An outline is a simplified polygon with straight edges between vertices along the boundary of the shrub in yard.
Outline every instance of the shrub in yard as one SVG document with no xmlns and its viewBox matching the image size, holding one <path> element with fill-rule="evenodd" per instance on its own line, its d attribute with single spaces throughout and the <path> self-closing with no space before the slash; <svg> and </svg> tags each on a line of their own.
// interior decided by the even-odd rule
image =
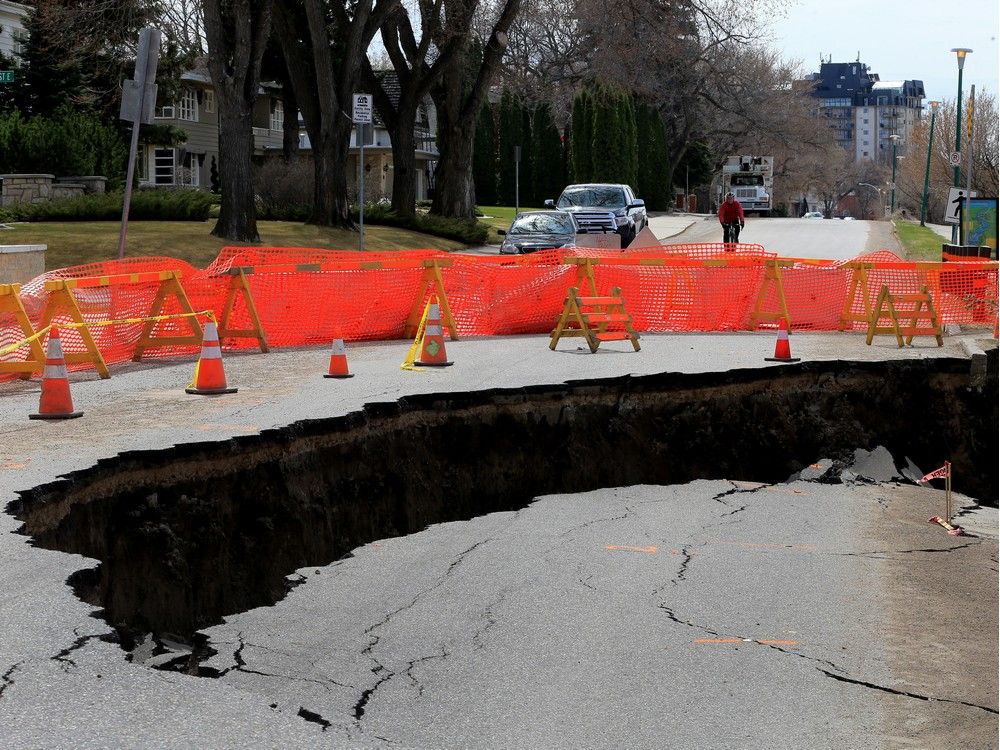
<svg viewBox="0 0 1000 750">
<path fill-rule="evenodd" d="M 119 133 L 96 117 L 78 112 L 66 104 L 49 117 L 36 117 L 22 121 L 20 113 L 16 110 L 0 116 L 0 173 L 49 173 L 58 176 L 92 175 L 99 174 L 106 176 L 112 186 L 120 185 L 124 174 L 128 151 L 127 146 Z"/>
<path fill-rule="evenodd" d="M 313 198 L 314 170 L 312 163 L 301 161 L 290 163 L 277 159 L 271 159 L 256 169 L 255 182 L 257 197 L 258 219 L 304 221 L 309 218 Z"/>
<path fill-rule="evenodd" d="M 0 221 L 24 221 L 31 222 L 54 221 L 101 221 L 120 220 L 122 211 L 123 193 L 107 193 L 76 197 L 35 204 L 17 203 L 0 208 Z M 207 192 L 193 190 L 156 190 L 138 190 L 133 194 L 130 204 L 129 219 L 133 221 L 149 220 L 162 221 L 203 221 L 208 219 L 212 198 Z"/>
<path fill-rule="evenodd" d="M 470 245 L 484 245 L 487 241 L 489 227 L 475 220 L 447 218 L 431 214 L 418 213 L 411 216 L 400 216 L 393 212 L 390 207 L 381 204 L 373 205 L 365 204 L 365 222 L 370 224 L 390 226 L 417 231 L 448 239 L 452 239 Z M 357 222 L 359 215 L 356 206 L 352 211 L 352 218 Z"/>
</svg>

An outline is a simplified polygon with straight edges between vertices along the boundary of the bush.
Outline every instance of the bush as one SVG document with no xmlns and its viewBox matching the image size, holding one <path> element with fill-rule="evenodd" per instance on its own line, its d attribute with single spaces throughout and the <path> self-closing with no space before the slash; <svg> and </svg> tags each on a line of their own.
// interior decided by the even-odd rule
<svg viewBox="0 0 1000 750">
<path fill-rule="evenodd" d="M 80 113 L 66 104 L 49 117 L 35 117 L 24 121 L 17 110 L 0 117 L 0 173 L 49 173 L 59 176 L 92 175 L 98 174 L 106 176 L 113 187 L 121 184 L 128 156 L 128 147 L 120 134 L 95 116 Z"/>
<path fill-rule="evenodd" d="M 56 200 L 44 203 L 16 203 L 0 208 L 0 221 L 24 221 L 31 222 L 54 221 L 101 221 L 120 220 L 123 203 L 123 193 L 106 193 Z M 151 189 L 135 191 L 130 202 L 129 219 L 133 221 L 204 221 L 208 219 L 212 199 L 210 193 L 194 190 L 172 190 Z"/>
<path fill-rule="evenodd" d="M 381 205 L 365 205 L 365 222 L 375 225 L 391 226 L 421 232 L 448 239 L 452 239 L 470 245 L 486 245 L 489 230 L 488 226 L 475 220 L 447 218 L 431 214 L 418 213 L 412 216 L 401 216 L 394 213 L 389 206 Z M 356 207 L 352 207 L 351 215 L 354 220 L 358 221 L 359 215 Z"/>
<path fill-rule="evenodd" d="M 304 221 L 309 218 L 313 198 L 314 170 L 312 163 L 301 160 L 295 163 L 288 163 L 279 159 L 271 159 L 255 170 L 255 182 L 257 198 L 258 218 L 268 220 L 281 220 Z"/>
</svg>

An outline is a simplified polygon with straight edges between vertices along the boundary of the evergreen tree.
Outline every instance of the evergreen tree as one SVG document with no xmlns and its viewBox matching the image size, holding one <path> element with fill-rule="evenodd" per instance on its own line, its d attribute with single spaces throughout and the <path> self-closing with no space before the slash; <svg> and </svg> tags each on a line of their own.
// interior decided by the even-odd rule
<svg viewBox="0 0 1000 750">
<path fill-rule="evenodd" d="M 535 207 L 540 205 L 535 189 L 534 176 L 535 162 L 531 157 L 535 135 L 533 128 L 533 115 L 537 106 L 522 106 L 522 128 L 521 157 L 519 175 L 519 190 L 520 206 Z"/>
<path fill-rule="evenodd" d="M 622 182 L 628 167 L 622 119 L 620 115 L 620 99 L 616 92 L 609 87 L 601 85 L 594 94 L 594 111 L 591 138 L 592 162 L 593 166 L 591 180 L 598 182 Z"/>
<path fill-rule="evenodd" d="M 571 138 L 568 142 L 569 146 L 568 160 L 572 168 L 572 182 L 581 183 L 590 181 L 593 176 L 593 161 L 591 151 L 593 124 L 593 98 L 590 89 L 586 87 L 576 94 L 573 105 L 571 129 Z"/>
<path fill-rule="evenodd" d="M 538 105 L 534 112 L 532 132 L 533 188 L 536 205 L 542 205 L 545 199 L 557 199 L 566 183 L 564 154 L 559 132 L 551 115 L 551 111 L 548 105 Z"/>
<path fill-rule="evenodd" d="M 619 93 L 619 114 L 624 152 L 622 179 L 619 181 L 634 187 L 638 178 L 638 143 L 635 107 L 632 96 L 628 92 L 623 91 Z"/>
<path fill-rule="evenodd" d="M 498 204 L 513 206 L 515 201 L 515 146 L 521 146 L 523 119 L 519 99 L 513 92 L 506 88 L 502 92 L 499 117 L 498 152 L 499 167 L 498 174 Z"/>
<path fill-rule="evenodd" d="M 494 107 L 487 101 L 482 108 L 476 131 L 473 159 L 473 174 L 477 203 L 481 205 L 497 205 L 497 166 L 495 116 Z"/>
<path fill-rule="evenodd" d="M 637 136 L 638 145 L 642 155 L 639 160 L 637 182 L 638 197 L 643 198 L 649 210 L 664 210 L 670 206 L 673 192 L 668 182 L 666 141 L 665 130 L 659 112 L 651 105 L 641 102 L 636 106 Z"/>
</svg>

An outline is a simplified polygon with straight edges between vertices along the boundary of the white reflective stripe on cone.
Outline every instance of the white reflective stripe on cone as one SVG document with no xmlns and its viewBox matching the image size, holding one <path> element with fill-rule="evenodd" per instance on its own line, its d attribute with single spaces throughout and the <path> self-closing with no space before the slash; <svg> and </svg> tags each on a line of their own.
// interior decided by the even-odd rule
<svg viewBox="0 0 1000 750">
<path fill-rule="evenodd" d="M 346 354 L 346 348 L 343 339 L 334 339 L 332 343 L 332 354 L 337 355 L 342 355 Z"/>
<path fill-rule="evenodd" d="M 67 370 L 65 364 L 45 364 L 43 371 L 43 378 L 48 379 L 68 379 Z"/>
<path fill-rule="evenodd" d="M 426 326 L 426 336 L 443 336 L 442 328 L 440 324 L 436 324 L 430 325 L 430 324 Z"/>
<path fill-rule="evenodd" d="M 439 320 L 440 313 L 440 309 L 438 303 L 432 303 L 430 306 L 430 310 L 428 314 L 428 320 Z"/>
</svg>

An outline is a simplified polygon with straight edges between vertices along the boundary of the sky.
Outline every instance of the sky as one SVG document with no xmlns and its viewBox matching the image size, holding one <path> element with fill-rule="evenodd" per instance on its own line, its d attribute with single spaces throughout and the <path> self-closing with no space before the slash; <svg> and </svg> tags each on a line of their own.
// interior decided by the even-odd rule
<svg viewBox="0 0 1000 750">
<path fill-rule="evenodd" d="M 910 0 L 789 0 L 770 24 L 772 36 L 765 45 L 780 51 L 784 60 L 801 60 L 804 72 L 818 72 L 820 61 L 832 56 L 832 62 L 851 62 L 859 59 L 883 80 L 923 80 L 926 93 L 926 100 L 954 100 L 958 92 L 958 66 L 953 48 L 962 47 L 974 50 L 967 56 L 963 73 L 963 100 L 968 98 L 971 84 L 975 84 L 977 93 L 985 89 L 996 95 L 998 91 L 998 37 L 1000 33 L 1000 2 L 996 0 Z"/>
</svg>

